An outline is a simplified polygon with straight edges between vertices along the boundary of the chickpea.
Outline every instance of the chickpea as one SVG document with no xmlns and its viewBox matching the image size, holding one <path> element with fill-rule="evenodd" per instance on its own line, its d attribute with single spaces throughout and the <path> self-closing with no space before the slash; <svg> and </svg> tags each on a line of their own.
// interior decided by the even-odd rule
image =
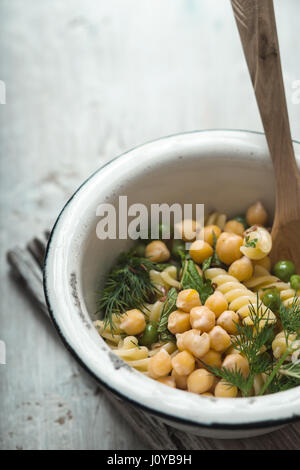
<svg viewBox="0 0 300 470">
<path fill-rule="evenodd" d="M 148 372 L 150 376 L 151 377 L 155 379 L 161 378 L 166 376 L 171 372 L 172 366 L 171 357 L 168 352 L 164 349 L 161 349 L 161 350 L 149 359 L 148 368 Z"/>
<path fill-rule="evenodd" d="M 221 326 L 215 326 L 209 333 L 210 340 L 210 344 L 212 349 L 218 352 L 222 352 L 224 351 L 230 346 L 231 342 L 230 336 L 228 334 Z"/>
<path fill-rule="evenodd" d="M 233 353 L 235 354 L 231 354 L 227 355 L 223 362 L 222 367 L 224 367 L 228 369 L 229 370 L 235 371 L 236 370 L 240 370 L 243 376 L 246 378 L 249 376 L 249 364 L 246 358 L 244 358 L 241 354 Z"/>
<path fill-rule="evenodd" d="M 271 270 L 271 260 L 269 256 L 267 256 L 263 258 L 258 260 L 253 260 L 252 262 L 254 266 L 259 266 L 263 267 L 270 272 Z"/>
<path fill-rule="evenodd" d="M 253 266 L 251 260 L 245 256 L 244 256 L 238 260 L 234 261 L 230 266 L 228 272 L 228 274 L 236 278 L 237 279 L 241 282 L 249 280 L 252 277 L 253 273 Z"/>
<path fill-rule="evenodd" d="M 204 356 L 208 352 L 210 348 L 210 341 L 209 336 L 206 332 L 200 335 L 200 330 L 192 329 L 182 334 L 182 341 L 180 345 L 183 349 L 183 350 L 187 350 L 197 358 Z M 178 339 L 176 344 L 178 345 Z"/>
<path fill-rule="evenodd" d="M 213 234 L 214 232 L 217 240 L 221 234 L 221 229 L 216 225 L 209 225 L 205 227 L 203 232 L 204 234 L 204 241 L 208 243 L 209 245 L 213 246 L 214 242 L 214 238 Z"/>
<path fill-rule="evenodd" d="M 236 335 L 238 332 L 237 325 L 236 325 L 239 321 L 239 317 L 237 313 L 233 311 L 227 310 L 221 314 L 217 320 L 217 325 L 222 327 L 226 332 L 232 335 Z"/>
<path fill-rule="evenodd" d="M 134 309 L 126 312 L 122 315 L 122 319 L 120 325 L 120 327 L 126 334 L 131 335 L 136 335 L 141 333 L 145 330 L 146 324 L 145 317 L 143 313 L 139 310 L 138 309 Z"/>
<path fill-rule="evenodd" d="M 164 377 L 157 379 L 157 381 L 172 388 L 176 388 L 176 383 L 174 378 L 170 376 L 165 376 L 167 377 Z"/>
<path fill-rule="evenodd" d="M 188 377 L 187 382 L 188 391 L 195 393 L 201 394 L 209 391 L 213 385 L 214 383 L 214 378 L 212 374 L 205 369 L 197 369 L 191 373 Z"/>
<path fill-rule="evenodd" d="M 185 312 L 189 312 L 192 308 L 197 306 L 201 306 L 201 303 L 200 298 L 198 292 L 194 289 L 186 289 L 181 291 L 180 291 L 177 298 L 176 305 L 179 310 L 183 310 Z"/>
<path fill-rule="evenodd" d="M 215 325 L 215 320 L 216 318 L 214 313 L 208 308 L 204 306 L 199 306 L 201 307 L 194 307 L 190 312 L 190 322 L 192 326 L 192 328 L 197 329 L 198 329 L 202 332 L 207 332 L 211 330 Z"/>
<path fill-rule="evenodd" d="M 220 236 L 217 241 L 216 248 L 216 252 L 221 262 L 227 265 L 229 265 L 240 258 L 241 258 L 242 254 L 240 248 L 243 244 L 243 238 L 240 236 L 233 233 L 223 232 Z"/>
<path fill-rule="evenodd" d="M 168 322 L 168 328 L 170 332 L 174 334 L 181 333 L 185 332 L 191 328 L 190 319 L 190 315 L 187 313 L 177 310 L 176 310 L 169 315 Z"/>
<path fill-rule="evenodd" d="M 145 254 L 145 256 L 151 260 L 151 261 L 160 263 L 161 262 L 165 262 L 169 260 L 170 256 L 170 252 L 167 247 L 165 243 L 159 240 L 158 240 L 150 242 L 146 247 Z"/>
<path fill-rule="evenodd" d="M 191 242 L 195 240 L 197 235 L 197 230 L 198 226 L 196 221 L 191 219 L 184 219 L 183 221 L 176 224 L 174 228 L 175 234 L 177 234 L 180 238 L 186 242 Z"/>
<path fill-rule="evenodd" d="M 183 351 L 184 350 L 183 341 L 184 333 L 182 334 L 176 334 L 176 344 L 179 351 Z M 200 332 L 199 333 L 200 335 Z"/>
<path fill-rule="evenodd" d="M 210 390 L 211 393 L 214 393 L 215 388 L 220 379 L 213 375 L 213 384 Z"/>
<path fill-rule="evenodd" d="M 264 226 L 267 223 L 268 215 L 265 209 L 260 201 L 259 201 L 254 204 L 248 208 L 246 215 L 246 219 L 249 226 L 258 225 Z"/>
<path fill-rule="evenodd" d="M 214 396 L 213 394 L 209 392 L 204 392 L 206 393 L 202 393 L 201 396 L 211 397 L 215 397 Z"/>
<path fill-rule="evenodd" d="M 215 397 L 229 398 L 233 398 L 237 396 L 238 390 L 236 386 L 229 385 L 224 379 L 221 379 L 217 384 L 215 388 L 214 393 Z"/>
<path fill-rule="evenodd" d="M 191 335 L 200 336 L 201 333 L 200 330 L 195 329 L 191 329 L 181 334 L 176 334 L 177 346 L 177 347 L 179 350 L 180 351 L 184 351 L 186 348 L 184 342 L 184 338 L 190 338 L 193 336 Z"/>
<path fill-rule="evenodd" d="M 233 233 L 242 237 L 245 230 L 245 229 L 244 225 L 240 222 L 236 220 L 231 220 L 226 223 L 224 228 L 224 232 Z"/>
<path fill-rule="evenodd" d="M 217 291 L 215 291 L 212 295 L 208 297 L 205 303 L 205 306 L 211 310 L 215 315 L 217 319 L 228 307 L 228 303 L 225 297 L 221 292 Z"/>
<path fill-rule="evenodd" d="M 182 376 L 176 373 L 176 372 L 173 368 L 171 375 L 174 379 L 176 384 L 176 387 L 182 390 L 186 390 L 187 388 L 187 377 L 189 376 Z"/>
<path fill-rule="evenodd" d="M 195 359 L 191 353 L 187 351 L 183 351 L 176 354 L 177 355 L 172 358 L 172 366 L 176 373 L 181 376 L 186 376 L 190 374 L 195 368 Z"/>
<path fill-rule="evenodd" d="M 213 248 L 206 242 L 202 240 L 197 240 L 192 243 L 189 253 L 194 262 L 200 264 L 206 259 L 210 257 L 213 253 Z"/>
<path fill-rule="evenodd" d="M 222 358 L 221 353 L 218 352 L 211 349 L 205 355 L 200 358 L 202 362 L 211 367 L 216 367 L 221 368 L 222 362 Z M 202 363 L 201 367 L 205 367 Z"/>
</svg>

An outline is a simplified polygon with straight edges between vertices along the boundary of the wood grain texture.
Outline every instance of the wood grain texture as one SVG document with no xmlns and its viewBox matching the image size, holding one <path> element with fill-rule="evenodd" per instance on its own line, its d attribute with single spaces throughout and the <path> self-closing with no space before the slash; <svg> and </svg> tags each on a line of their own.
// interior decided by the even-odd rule
<svg viewBox="0 0 300 470">
<path fill-rule="evenodd" d="M 275 172 L 276 184 L 276 206 L 275 217 L 272 230 L 273 248 L 271 254 L 273 262 L 283 259 L 293 260 L 298 272 L 300 272 L 300 250 L 298 242 L 300 230 L 300 174 L 297 166 L 292 142 L 281 65 L 280 54 L 274 9 L 272 0 L 233 0 L 231 1 L 243 48 L 261 116 Z"/>
<path fill-rule="evenodd" d="M 15 246 L 23 247 L 33 237 L 52 225 L 60 209 L 81 182 L 103 163 L 134 146 L 157 137 L 183 131 L 208 128 L 235 128 L 263 130 L 229 1 L 216 0 L 73 0 L 0 0 L 0 79 L 6 83 L 7 104 L 0 107 L 0 339 L 6 342 L 7 364 L 0 367 L 0 448 L 49 449 L 129 449 L 149 447 L 131 427 L 119 412 L 66 352 L 46 318 L 40 315 L 40 310 L 24 293 L 24 286 L 11 279 L 5 259 L 6 251 Z M 300 75 L 297 44 L 300 9 L 299 0 L 276 0 L 275 5 L 289 112 L 293 138 L 300 140 L 300 105 L 293 98 Z M 299 428 L 290 427 L 282 433 L 275 433 L 255 441 L 247 440 L 237 444 L 250 448 L 292 448 L 299 438 Z M 197 441 L 186 434 L 178 446 L 209 448 L 217 445 L 209 440 Z M 218 442 L 220 448 L 235 448 L 236 442 Z M 157 437 L 155 446 L 163 446 Z"/>
<path fill-rule="evenodd" d="M 135 434 L 139 436 L 149 448 L 159 450 L 195 450 L 246 449 L 260 448 L 285 449 L 298 449 L 300 445 L 300 423 L 289 425 L 275 433 L 250 439 L 236 440 L 206 439 L 175 429 L 156 418 L 114 396 L 105 389 L 101 392 L 99 388 L 99 395 L 104 394 L 108 399 L 112 408 L 118 412 L 126 421 Z M 42 277 L 42 266 L 46 248 L 45 237 L 36 237 L 28 244 L 26 249 L 18 248 L 8 252 L 8 261 L 17 279 L 19 279 L 27 289 L 43 314 L 48 315 L 46 304 L 40 300 L 43 296 Z M 71 419 L 72 415 L 69 409 L 64 417 L 59 418 L 58 422 L 65 424 L 66 419 Z"/>
</svg>

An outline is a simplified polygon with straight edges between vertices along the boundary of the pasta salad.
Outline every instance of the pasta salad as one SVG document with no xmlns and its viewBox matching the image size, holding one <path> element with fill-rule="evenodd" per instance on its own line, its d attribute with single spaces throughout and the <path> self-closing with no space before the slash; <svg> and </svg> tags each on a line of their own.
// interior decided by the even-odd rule
<svg viewBox="0 0 300 470">
<path fill-rule="evenodd" d="M 98 312 L 104 318 L 94 321 L 95 327 L 116 355 L 145 375 L 165 385 L 205 396 L 226 397 L 236 397 L 260 395 L 286 390 L 300 385 L 300 276 L 290 260 L 279 260 L 272 267 L 270 256 L 272 241 L 270 231 L 267 227 L 268 215 L 262 204 L 258 202 L 249 207 L 245 215 L 228 220 L 225 214 L 213 213 L 206 218 L 201 239 L 194 239 L 187 250 L 185 242 L 190 240 L 190 234 L 196 223 L 192 220 L 184 220 L 178 228 L 182 239 L 159 240 L 140 240 L 129 252 L 121 254 L 107 278 L 99 299 Z"/>
</svg>

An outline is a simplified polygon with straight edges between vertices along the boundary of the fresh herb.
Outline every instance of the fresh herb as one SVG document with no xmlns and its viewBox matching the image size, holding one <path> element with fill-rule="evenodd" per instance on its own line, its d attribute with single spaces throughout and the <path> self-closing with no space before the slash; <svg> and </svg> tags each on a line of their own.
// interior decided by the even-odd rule
<svg viewBox="0 0 300 470">
<path fill-rule="evenodd" d="M 202 304 L 204 304 L 207 299 L 214 291 L 212 287 L 211 281 L 201 277 L 193 260 L 186 258 L 183 263 L 182 272 L 181 283 L 182 289 L 195 289 L 199 294 Z"/>
<path fill-rule="evenodd" d="M 219 368 L 210 366 L 208 365 L 200 359 L 199 360 L 205 367 L 207 369 L 214 375 L 224 380 L 228 386 L 228 388 L 237 387 L 241 391 L 244 396 L 247 396 L 248 382 L 247 378 L 244 377 L 240 369 L 235 368 L 234 370 L 228 369 L 224 367 Z"/>
<path fill-rule="evenodd" d="M 278 361 L 274 361 L 272 365 L 272 369 L 267 374 L 267 379 L 264 385 L 260 391 L 259 395 L 263 395 L 267 391 L 270 393 L 275 393 L 286 390 L 295 386 L 295 381 L 297 382 L 296 385 L 300 385 L 300 380 L 294 378 L 287 375 L 284 378 L 280 372 L 281 368 L 288 355 L 292 352 L 292 348 L 287 348 L 285 352 Z"/>
<path fill-rule="evenodd" d="M 279 392 L 288 390 L 297 386 L 300 386 L 300 378 L 296 378 L 291 376 L 287 376 L 279 374 L 276 374 L 268 386 L 267 390 L 269 394 L 277 393 Z"/>
<path fill-rule="evenodd" d="M 151 281 L 149 273 L 150 269 L 160 269 L 157 265 L 148 259 L 136 256 L 134 252 L 130 252 L 121 254 L 118 259 L 116 264 L 108 275 L 97 306 L 97 313 L 104 312 L 104 324 L 105 328 L 109 323 L 112 333 L 115 327 L 113 320 L 113 314 L 120 315 L 127 310 L 134 308 L 142 310 L 146 303 L 150 302 L 153 297 L 158 294 L 157 287 Z"/>
<path fill-rule="evenodd" d="M 297 333 L 300 329 L 300 307 L 299 298 L 295 294 L 293 301 L 289 306 L 285 306 L 281 303 L 279 311 L 279 315 L 282 325 L 285 336 L 287 346 L 289 342 L 289 335 Z"/>
<path fill-rule="evenodd" d="M 170 333 L 168 329 L 168 322 L 169 316 L 172 312 L 176 310 L 177 292 L 175 288 L 171 288 L 168 293 L 165 301 L 162 308 L 159 324 L 157 330 L 159 337 L 161 341 L 171 341 L 176 342 L 175 336 Z"/>
<path fill-rule="evenodd" d="M 204 260 L 202 264 L 202 270 L 203 276 L 205 276 L 205 272 L 211 267 L 212 263 L 212 256 L 210 256 L 210 257 Z"/>
<path fill-rule="evenodd" d="M 281 366 L 278 370 L 278 372 L 275 376 L 273 380 L 268 387 L 268 393 L 275 393 L 280 391 L 284 391 L 297 386 L 300 386 L 300 359 L 295 362 L 291 362 Z"/>
<path fill-rule="evenodd" d="M 215 233 L 213 230 L 213 254 L 202 263 L 202 270 L 204 278 L 206 270 L 210 268 L 211 266 L 216 267 L 223 267 L 223 265 L 218 256 L 216 252 L 216 248 L 217 238 Z"/>
<path fill-rule="evenodd" d="M 257 248 L 256 247 L 256 243 L 257 245 L 258 240 L 259 239 L 255 238 L 252 240 L 250 240 L 250 236 L 248 234 L 245 239 L 245 247 Z"/>
<path fill-rule="evenodd" d="M 291 305 L 285 306 L 282 303 L 279 310 L 279 315 L 285 337 L 286 345 L 286 350 L 278 361 L 274 361 L 272 369 L 260 393 L 262 395 L 267 389 L 270 394 L 288 389 L 300 384 L 300 377 L 293 377 L 289 374 L 282 374 L 282 370 L 288 370 L 283 364 L 289 355 L 300 349 L 299 341 L 300 339 L 300 309 L 299 298 L 295 296 Z M 295 339 L 292 342 L 290 335 L 296 335 Z"/>
<path fill-rule="evenodd" d="M 281 367 L 278 371 L 279 374 L 283 376 L 290 377 L 295 379 L 298 380 L 298 385 L 300 385 L 300 359 L 295 362 L 291 362 Z"/>
<path fill-rule="evenodd" d="M 237 334 L 233 339 L 234 348 L 238 350 L 248 361 L 251 374 L 255 375 L 266 371 L 269 363 L 269 356 L 260 352 L 270 344 L 274 338 L 274 325 L 269 320 L 269 316 L 270 310 L 265 308 L 257 295 L 256 307 L 250 302 L 249 309 L 249 317 L 251 325 L 249 324 L 240 323 L 236 324 L 238 330 Z"/>
<path fill-rule="evenodd" d="M 230 386 L 235 386 L 241 391 L 243 396 L 248 396 L 253 386 L 255 375 L 263 373 L 268 373 L 272 366 L 272 362 L 269 354 L 262 352 L 262 348 L 271 342 L 274 336 L 273 326 L 269 321 L 269 310 L 264 308 L 257 295 L 257 301 L 256 306 L 249 304 L 249 315 L 252 325 L 236 323 L 238 331 L 236 336 L 233 337 L 232 344 L 247 360 L 249 364 L 249 376 L 246 378 L 242 375 L 241 370 L 229 370 L 225 368 L 219 368 L 206 366 L 213 374 L 224 379 Z"/>
<path fill-rule="evenodd" d="M 156 270 L 161 272 L 162 271 L 169 267 L 174 266 L 174 264 L 168 263 L 156 263 L 154 269 L 156 269 Z"/>
</svg>

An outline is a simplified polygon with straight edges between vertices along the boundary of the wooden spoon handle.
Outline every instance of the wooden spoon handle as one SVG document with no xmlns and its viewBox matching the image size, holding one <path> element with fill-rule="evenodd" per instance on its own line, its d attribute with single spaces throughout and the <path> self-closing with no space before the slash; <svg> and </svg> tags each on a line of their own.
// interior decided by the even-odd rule
<svg viewBox="0 0 300 470">
<path fill-rule="evenodd" d="M 290 196 L 290 201 L 296 197 L 300 197 L 300 177 L 295 158 L 292 142 L 282 74 L 273 0 L 231 0 L 234 13 L 256 97 L 274 167 L 277 186 L 276 215 L 291 220 L 300 215 L 296 205 L 290 204 L 288 208 L 286 202 Z"/>
</svg>

